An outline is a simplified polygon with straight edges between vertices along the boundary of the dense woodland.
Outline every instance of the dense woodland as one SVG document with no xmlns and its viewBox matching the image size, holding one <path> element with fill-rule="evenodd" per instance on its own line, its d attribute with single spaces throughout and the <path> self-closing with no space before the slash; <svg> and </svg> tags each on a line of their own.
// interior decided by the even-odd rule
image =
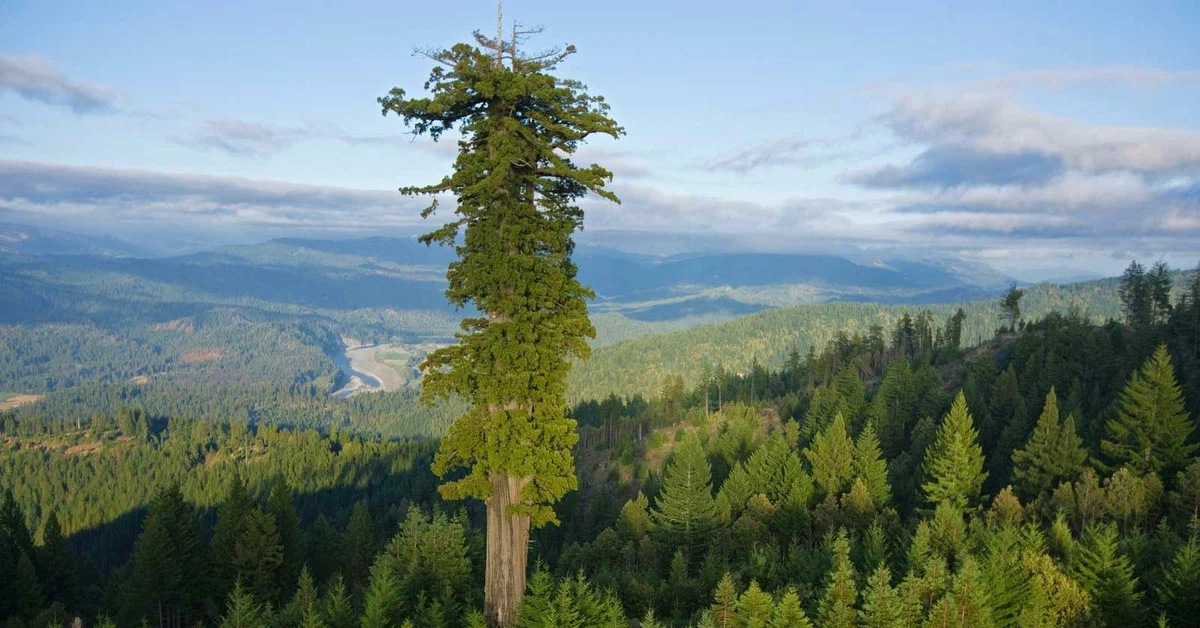
<svg viewBox="0 0 1200 628">
<path fill-rule="evenodd" d="M 529 588 L 519 626 L 1197 626 L 1200 618 L 1200 475 L 1195 408 L 1200 408 L 1200 281 L 1133 264 L 1116 286 L 1120 317 L 1100 324 L 1076 311 L 1030 317 L 1019 290 L 995 306 L 1006 321 L 990 338 L 971 343 L 969 308 L 896 316 L 876 330 L 853 328 L 817 347 L 794 345 L 781 359 L 736 370 L 718 366 L 662 376 L 651 393 L 637 389 L 575 404 L 581 438 L 574 451 L 579 487 L 554 507 L 561 524 L 535 531 Z M 436 442 L 356 436 L 343 429 L 280 428 L 230 407 L 213 406 L 205 418 L 149 412 L 134 399 L 73 422 L 11 414 L 0 421 L 0 615 L 8 626 L 64 625 L 74 615 L 101 626 L 482 626 L 483 524 L 479 502 L 444 502 L 429 469 Z"/>
</svg>

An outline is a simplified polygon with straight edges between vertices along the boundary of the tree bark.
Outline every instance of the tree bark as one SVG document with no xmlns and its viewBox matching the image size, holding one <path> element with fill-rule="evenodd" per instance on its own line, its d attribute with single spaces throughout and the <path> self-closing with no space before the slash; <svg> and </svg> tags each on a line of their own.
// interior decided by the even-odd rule
<svg viewBox="0 0 1200 628">
<path fill-rule="evenodd" d="M 518 502 L 522 490 L 529 482 L 529 478 L 515 477 L 503 472 L 493 472 L 491 476 L 492 494 L 486 501 L 487 526 L 486 531 L 485 610 L 489 625 L 498 628 L 508 628 L 515 625 L 520 602 L 525 591 L 526 583 L 530 519 L 528 515 L 509 514 L 509 507 Z"/>
</svg>

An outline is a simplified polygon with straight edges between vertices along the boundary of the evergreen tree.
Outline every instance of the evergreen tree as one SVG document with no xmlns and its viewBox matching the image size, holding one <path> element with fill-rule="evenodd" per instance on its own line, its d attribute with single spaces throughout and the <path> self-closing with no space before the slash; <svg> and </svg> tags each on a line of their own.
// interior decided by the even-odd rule
<svg viewBox="0 0 1200 628">
<path fill-rule="evenodd" d="M 347 593 L 345 585 L 340 575 L 334 575 L 328 585 L 321 603 L 321 617 L 324 624 L 331 628 L 355 628 L 357 623 L 351 599 Z"/>
<path fill-rule="evenodd" d="M 357 502 L 354 507 L 342 541 L 344 563 L 343 574 L 352 591 L 360 592 L 365 588 L 371 564 L 374 558 L 376 545 L 371 521 L 371 517 L 367 502 L 363 499 Z"/>
<path fill-rule="evenodd" d="M 734 628 L 737 624 L 737 616 L 736 611 L 738 596 L 735 583 L 730 573 L 726 572 L 722 577 L 714 593 L 714 601 L 711 610 L 716 628 Z"/>
<path fill-rule="evenodd" d="M 247 593 L 260 603 L 267 603 L 277 598 L 280 594 L 281 584 L 278 579 L 279 567 L 283 560 L 283 549 L 273 516 L 255 507 L 245 517 L 241 538 L 236 543 L 234 556 L 238 580 L 245 585 Z"/>
<path fill-rule="evenodd" d="M 1113 525 L 1096 525 L 1088 528 L 1070 556 L 1070 566 L 1075 577 L 1092 598 L 1096 606 L 1097 614 L 1105 626 L 1119 627 L 1140 625 L 1143 615 L 1140 603 L 1141 594 L 1137 589 L 1137 579 L 1133 575 L 1131 562 L 1118 551 L 1118 531 Z"/>
<path fill-rule="evenodd" d="M 804 452 L 812 467 L 813 479 L 817 486 L 827 495 L 839 495 L 848 488 L 853 478 L 854 446 L 847 433 L 844 417 L 839 413 L 829 425 L 818 435 Z"/>
<path fill-rule="evenodd" d="M 1011 331 L 1015 332 L 1021 317 L 1020 301 L 1024 295 L 1024 291 L 1018 288 L 1014 281 L 1002 297 L 1001 304 L 1001 309 Z"/>
<path fill-rule="evenodd" d="M 933 504 L 948 504 L 960 512 L 967 510 L 977 502 L 983 482 L 988 475 L 983 470 L 983 457 L 971 416 L 967 407 L 964 395 L 960 392 L 954 401 L 949 412 L 945 417 L 934 442 L 926 452 L 923 464 L 926 478 L 923 487 L 927 500 Z"/>
<path fill-rule="evenodd" d="M 854 628 L 857 623 L 857 614 L 855 606 L 858 597 L 853 568 L 849 557 L 850 547 L 845 532 L 840 532 L 832 545 L 833 557 L 829 583 L 821 599 L 819 607 L 819 625 L 823 628 Z"/>
<path fill-rule="evenodd" d="M 210 553 L 213 567 L 213 592 L 220 599 L 225 599 L 235 584 L 237 577 L 237 567 L 235 555 L 235 546 L 242 536 L 245 518 L 254 505 L 244 482 L 240 474 L 235 474 L 232 480 L 227 494 L 223 502 L 217 507 L 217 520 L 213 530 Z"/>
<path fill-rule="evenodd" d="M 891 488 L 887 475 L 887 463 L 883 459 L 879 443 L 872 426 L 868 425 L 859 436 L 855 444 L 853 463 L 853 470 L 855 477 L 863 481 L 876 507 L 882 507 L 888 504 L 891 498 Z"/>
<path fill-rule="evenodd" d="M 262 605 L 255 601 L 251 595 L 243 589 L 240 584 L 236 584 L 229 596 L 225 614 L 220 625 L 221 628 L 266 628 L 270 625 L 267 612 Z"/>
<path fill-rule="evenodd" d="M 21 552 L 17 561 L 15 571 L 12 576 L 10 587 L 11 597 L 9 610 L 13 617 L 26 618 L 32 618 L 42 607 L 44 599 L 43 594 L 33 561 L 29 558 L 28 554 Z"/>
<path fill-rule="evenodd" d="M 1141 330 L 1153 322 L 1153 315 L 1152 288 L 1146 277 L 1144 267 L 1135 260 L 1130 265 L 1123 273 L 1118 291 L 1126 316 L 1126 324 L 1136 330 Z"/>
<path fill-rule="evenodd" d="M 891 574 L 887 567 L 880 565 L 871 575 L 867 582 L 862 605 L 861 624 L 864 628 L 890 628 L 903 625 L 903 612 L 901 600 L 898 593 L 890 584 Z"/>
<path fill-rule="evenodd" d="M 1046 398 L 1043 410 L 1032 435 L 1024 448 L 1013 452 L 1014 476 L 1024 496 L 1032 498 L 1051 491 L 1060 481 L 1074 481 L 1082 471 L 1087 455 L 1074 429 L 1074 419 L 1069 417 L 1065 424 L 1060 425 L 1057 398 L 1053 386 Z"/>
<path fill-rule="evenodd" d="M 425 398 L 463 396 L 473 405 L 444 435 L 434 469 L 440 475 L 465 466 L 469 474 L 441 486 L 445 498 L 484 498 L 489 515 L 485 583 L 486 613 L 494 624 L 511 626 L 524 591 L 529 527 L 556 521 L 551 504 L 577 485 L 570 451 L 577 439 L 574 422 L 566 416 L 566 377 L 572 356 L 586 357 L 590 351 L 585 339 L 596 333 L 587 317 L 586 300 L 594 295 L 576 279 L 572 235 L 582 224 L 583 211 L 573 203 L 590 191 L 615 202 L 618 198 L 605 187 L 613 175 L 598 165 L 580 169 L 569 157 L 591 135 L 621 136 L 624 130 L 609 118 L 603 98 L 588 95 L 580 82 L 557 79 L 549 73 L 576 50 L 572 47 L 535 57 L 517 55 L 518 41 L 503 42 L 500 33 L 493 41 L 477 34 L 478 47 L 462 44 L 427 55 L 437 64 L 425 86 L 433 96 L 411 99 L 398 87 L 380 100 L 384 113 L 394 112 L 418 134 L 428 134 L 435 140 L 452 128 L 463 135 L 453 173 L 434 185 L 402 188 L 404 194 L 435 196 L 423 217 L 436 211 L 438 194 L 454 194 L 456 219 L 421 238 L 422 243 L 454 246 L 459 259 L 449 266 L 447 297 L 455 306 L 473 305 L 483 316 L 464 320 L 457 344 L 431 352 L 421 365 Z"/>
<path fill-rule="evenodd" d="M 274 520 L 281 548 L 281 560 L 277 569 L 277 589 L 280 596 L 290 595 L 305 561 L 304 537 L 299 517 L 294 509 L 292 491 L 282 475 L 276 475 L 272 483 L 266 507 L 266 511 Z"/>
<path fill-rule="evenodd" d="M 1189 542 L 1183 545 L 1176 551 L 1157 588 L 1156 592 L 1161 611 L 1165 614 L 1172 626 L 1182 627 L 1189 626 L 1200 626 L 1200 559 L 1200 544 L 1194 536 Z"/>
<path fill-rule="evenodd" d="M 393 628 L 403 622 L 404 603 L 400 593 L 400 584 L 393 570 L 379 562 L 372 568 L 369 584 L 365 594 L 361 623 L 361 628 Z"/>
<path fill-rule="evenodd" d="M 738 600 L 736 611 L 739 626 L 746 628 L 769 628 L 774 611 L 774 603 L 770 595 L 762 590 L 756 582 L 752 580 L 746 591 L 742 593 Z"/>
<path fill-rule="evenodd" d="M 1169 478 L 1186 465 L 1189 458 L 1196 450 L 1197 444 L 1188 442 L 1193 428 L 1165 345 L 1160 345 L 1140 371 L 1134 374 L 1121 393 L 1117 415 L 1107 423 L 1107 437 L 1101 443 L 1102 449 L 1114 466 L 1128 466 L 1139 474 L 1154 473 Z"/>
<path fill-rule="evenodd" d="M 340 552 L 335 534 L 326 516 L 322 512 L 318 516 L 313 528 L 310 540 L 308 544 L 308 553 L 307 564 L 310 569 L 314 581 L 319 585 L 324 584 L 333 574 L 336 570 Z"/>
<path fill-rule="evenodd" d="M 697 437 L 690 435 L 684 439 L 664 473 L 661 491 L 650 513 L 656 529 L 666 542 L 690 549 L 699 548 L 707 543 L 709 534 L 718 524 L 716 505 L 712 495 L 710 466 Z"/>
<path fill-rule="evenodd" d="M 43 572 L 44 592 L 49 601 L 61 603 L 67 610 L 77 610 L 80 599 L 80 584 L 77 576 L 78 572 L 73 558 L 65 540 L 56 512 L 50 511 L 43 528 L 43 539 L 39 563 Z"/>
<path fill-rule="evenodd" d="M 788 588 L 783 594 L 775 608 L 771 623 L 769 628 L 813 628 L 807 617 L 798 595 L 794 589 Z"/>
</svg>

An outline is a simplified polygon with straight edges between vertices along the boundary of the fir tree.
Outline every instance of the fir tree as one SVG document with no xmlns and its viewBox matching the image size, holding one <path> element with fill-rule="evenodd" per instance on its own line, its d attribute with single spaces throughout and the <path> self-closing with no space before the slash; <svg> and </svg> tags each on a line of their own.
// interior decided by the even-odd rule
<svg viewBox="0 0 1200 628">
<path fill-rule="evenodd" d="M 1106 626 L 1119 627 L 1140 625 L 1143 615 L 1140 603 L 1141 594 L 1137 589 L 1137 580 L 1133 575 L 1131 562 L 1118 551 L 1118 531 L 1113 525 L 1096 525 L 1085 530 L 1082 540 L 1075 547 L 1069 559 L 1071 568 L 1075 577 L 1093 599 L 1098 615 Z"/>
<path fill-rule="evenodd" d="M 358 625 L 350 597 L 347 593 L 345 585 L 340 575 L 334 575 L 328 585 L 324 596 L 321 602 L 321 617 L 324 624 L 331 628 L 353 628 Z"/>
<path fill-rule="evenodd" d="M 1066 424 L 1060 424 L 1057 398 L 1053 386 L 1046 398 L 1043 409 L 1033 433 L 1024 448 L 1013 452 L 1014 477 L 1024 496 L 1032 498 L 1044 493 L 1049 493 L 1059 482 L 1075 480 L 1082 471 L 1087 455 L 1074 429 L 1074 418 L 1068 417 Z"/>
<path fill-rule="evenodd" d="M 651 516 L 656 528 L 667 542 L 691 549 L 700 547 L 707 543 L 709 533 L 718 525 L 717 512 L 712 493 L 710 466 L 697 437 L 690 435 L 684 439 L 665 471 L 661 491 L 651 511 Z"/>
<path fill-rule="evenodd" d="M 400 594 L 400 584 L 393 570 L 377 562 L 371 571 L 371 575 L 368 587 L 365 593 L 361 623 L 361 628 L 393 628 L 403 622 L 404 603 Z"/>
<path fill-rule="evenodd" d="M 237 567 L 235 555 L 235 546 L 242 536 L 245 518 L 254 505 L 242 477 L 236 473 L 231 482 L 229 490 L 224 500 L 217 508 L 217 520 L 213 530 L 210 554 L 213 567 L 213 592 L 221 599 L 225 599 L 237 580 Z"/>
<path fill-rule="evenodd" d="M 736 611 L 738 596 L 736 585 L 730 573 L 726 572 L 722 577 L 714 593 L 714 601 L 711 610 L 716 628 L 734 628 L 737 623 Z"/>
<path fill-rule="evenodd" d="M 889 628 L 903 624 L 903 610 L 901 600 L 897 591 L 890 585 L 891 575 L 887 567 L 881 565 L 870 575 L 864 592 L 861 619 L 861 627 L 866 628 Z"/>
<path fill-rule="evenodd" d="M 225 614 L 219 628 L 266 628 L 270 625 L 264 607 L 254 600 L 252 596 L 241 587 L 240 583 L 235 585 L 228 598 Z"/>
<path fill-rule="evenodd" d="M 337 568 L 337 563 L 340 552 L 334 532 L 327 518 L 321 513 L 314 524 L 310 540 L 307 545 L 308 549 L 307 565 L 310 569 L 314 582 L 322 586 L 333 574 Z"/>
<path fill-rule="evenodd" d="M 746 628 L 768 628 L 774 611 L 774 604 L 770 595 L 762 591 L 757 582 L 752 580 L 746 591 L 742 593 L 738 600 L 736 611 L 739 626 Z"/>
<path fill-rule="evenodd" d="M 34 564 L 27 553 L 20 552 L 10 584 L 11 597 L 10 601 L 10 611 L 13 617 L 31 618 L 42 608 L 44 597 Z"/>
<path fill-rule="evenodd" d="M 1193 430 L 1166 346 L 1160 345 L 1142 369 L 1133 375 L 1121 394 L 1116 417 L 1107 422 L 1107 437 L 1101 443 L 1102 449 L 1114 466 L 1127 466 L 1140 474 L 1153 473 L 1169 478 L 1186 465 L 1189 458 L 1196 450 L 1197 444 L 1188 442 Z"/>
<path fill-rule="evenodd" d="M 888 504 L 891 498 L 891 488 L 887 475 L 887 463 L 883 459 L 879 443 L 872 426 L 868 425 L 859 436 L 855 444 L 853 463 L 853 472 L 856 478 L 861 479 L 865 485 L 876 507 L 882 507 Z"/>
<path fill-rule="evenodd" d="M 850 547 L 845 532 L 841 532 L 834 541 L 832 549 L 833 557 L 829 583 L 821 599 L 819 607 L 819 625 L 823 628 L 854 628 L 857 623 L 857 614 L 855 606 L 858 597 L 853 568 L 849 557 Z"/>
<path fill-rule="evenodd" d="M 343 574 L 351 590 L 359 593 L 365 588 L 371 564 L 374 558 L 376 546 L 367 501 L 364 499 L 357 502 L 354 507 L 342 541 L 343 559 L 344 559 Z"/>
<path fill-rule="evenodd" d="M 426 54 L 437 64 L 426 84 L 430 98 L 410 98 L 398 87 L 380 100 L 384 113 L 393 112 L 416 132 L 438 139 L 444 131 L 455 130 L 463 135 L 453 173 L 434 185 L 402 188 L 404 195 L 432 195 L 435 201 L 422 214 L 429 217 L 437 208 L 437 194 L 454 195 L 456 219 L 421 237 L 423 243 L 454 246 L 459 259 L 449 266 L 447 297 L 457 307 L 472 305 L 484 315 L 464 320 L 457 344 L 431 352 L 422 363 L 424 398 L 463 396 L 472 407 L 448 429 L 433 467 L 440 476 L 462 467 L 469 473 L 441 486 L 445 498 L 483 498 L 489 512 L 484 604 L 491 623 L 511 626 L 524 591 L 529 527 L 556 522 L 551 504 L 577 485 L 570 451 L 577 439 L 574 422 L 566 416 L 566 378 L 571 358 L 588 356 L 586 338 L 594 336 L 585 301 L 594 295 L 576 279 L 572 235 L 582 225 L 583 211 L 574 203 L 590 191 L 615 202 L 617 197 L 605 187 L 613 175 L 597 164 L 581 169 L 569 157 L 591 135 L 621 136 L 624 130 L 608 117 L 608 106 L 601 97 L 589 96 L 580 82 L 558 79 L 549 73 L 576 50 L 572 47 L 535 57 L 517 55 L 518 41 L 503 41 L 499 32 L 494 40 L 476 34 L 480 47 L 464 44 Z"/>
<path fill-rule="evenodd" d="M 983 482 L 988 475 L 983 470 L 983 456 L 964 396 L 960 391 L 937 433 L 935 441 L 925 453 L 924 466 L 926 481 L 923 486 L 927 500 L 935 505 L 946 503 L 961 512 L 973 506 L 978 500 Z"/>
<path fill-rule="evenodd" d="M 49 601 L 61 603 L 67 610 L 78 610 L 80 587 L 77 568 L 65 540 L 56 512 L 50 511 L 43 528 L 43 539 L 39 563 L 42 569 L 45 594 Z"/>
<path fill-rule="evenodd" d="M 1179 627 L 1200 625 L 1200 572 L 1200 544 L 1194 536 L 1189 542 L 1181 546 L 1176 552 L 1170 564 L 1167 568 L 1156 590 L 1159 606 L 1170 622 L 1170 625 Z"/>
<path fill-rule="evenodd" d="M 807 617 L 796 590 L 792 588 L 787 588 L 775 608 L 773 616 L 769 628 L 813 628 Z"/>
<path fill-rule="evenodd" d="M 273 516 L 255 507 L 245 517 L 242 535 L 235 546 L 234 560 L 237 567 L 238 580 L 244 583 L 247 592 L 259 603 L 266 603 L 275 599 L 280 594 L 281 584 L 277 579 L 279 566 L 283 559 L 283 549 Z"/>
<path fill-rule="evenodd" d="M 304 535 L 293 502 L 292 490 L 282 475 L 277 475 L 273 480 L 267 502 L 266 511 L 274 520 L 281 548 L 281 559 L 277 571 L 277 586 L 280 595 L 288 595 L 294 586 L 304 563 L 305 550 L 304 543 Z"/>
<path fill-rule="evenodd" d="M 812 467 L 813 478 L 816 485 L 827 495 L 839 495 L 848 488 L 853 478 L 853 469 L 854 449 L 853 444 L 847 434 L 845 421 L 840 412 L 823 431 L 815 437 L 811 445 L 804 452 Z"/>
</svg>

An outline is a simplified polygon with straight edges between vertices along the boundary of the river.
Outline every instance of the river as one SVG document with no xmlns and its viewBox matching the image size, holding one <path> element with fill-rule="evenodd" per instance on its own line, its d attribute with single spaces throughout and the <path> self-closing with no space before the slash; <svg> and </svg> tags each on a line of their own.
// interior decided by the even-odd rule
<svg viewBox="0 0 1200 628">
<path fill-rule="evenodd" d="M 368 365 L 377 364 L 374 360 L 374 353 L 379 345 L 366 345 L 368 346 L 345 347 L 342 352 L 333 354 L 333 359 L 341 371 L 344 382 L 343 386 L 330 395 L 334 398 L 345 398 L 361 392 L 372 392 L 386 389 L 382 379 L 368 369 Z"/>
</svg>

